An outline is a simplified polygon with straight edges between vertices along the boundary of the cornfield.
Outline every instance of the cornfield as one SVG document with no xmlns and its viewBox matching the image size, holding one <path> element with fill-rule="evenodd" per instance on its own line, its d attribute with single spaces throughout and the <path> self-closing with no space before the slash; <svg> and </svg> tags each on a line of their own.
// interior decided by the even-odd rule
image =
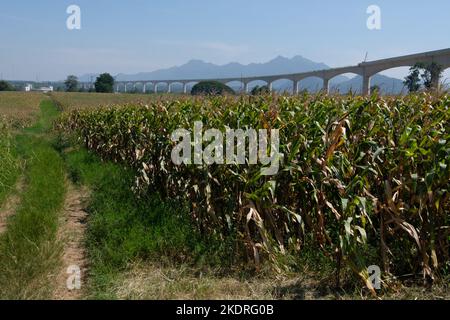
<svg viewBox="0 0 450 320">
<path fill-rule="evenodd" d="M 288 254 L 301 254 L 306 245 L 319 249 L 336 264 L 338 276 L 342 267 L 350 268 L 373 290 L 367 271 L 368 265 L 379 265 L 386 274 L 401 275 L 406 273 L 421 274 L 428 282 L 449 268 L 450 154 L 450 96 L 435 97 L 425 94 L 391 98 L 369 97 L 343 97 L 305 94 L 297 97 L 272 96 L 256 97 L 216 97 L 154 102 L 150 105 L 133 105 L 76 111 L 63 115 L 58 125 L 60 131 L 74 133 L 87 147 L 101 155 L 103 159 L 126 163 L 136 169 L 136 183 L 134 187 L 137 193 L 157 192 L 164 197 L 177 199 L 190 205 L 191 217 L 203 234 L 223 237 L 236 236 L 240 254 L 257 269 L 263 261 L 271 261 L 276 268 L 281 268 L 279 257 Z M 215 128 L 224 131 L 228 128 L 280 129 L 281 151 L 284 155 L 281 169 L 276 176 L 261 176 L 261 165 L 174 165 L 170 159 L 174 145 L 169 136 L 178 128 L 192 129 L 194 121 L 203 121 L 204 129 Z"/>
</svg>

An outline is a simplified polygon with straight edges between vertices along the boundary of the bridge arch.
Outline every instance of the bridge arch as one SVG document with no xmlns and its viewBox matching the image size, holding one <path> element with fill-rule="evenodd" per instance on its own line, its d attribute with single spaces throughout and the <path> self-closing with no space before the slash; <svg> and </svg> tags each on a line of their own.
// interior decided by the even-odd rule
<svg viewBox="0 0 450 320">
<path fill-rule="evenodd" d="M 125 92 L 126 88 L 125 90 L 126 83 L 122 82 L 118 82 L 117 84 L 116 82 L 116 91 L 117 93 L 124 92 Z"/>
<path fill-rule="evenodd" d="M 362 74 L 355 72 L 347 72 L 343 73 L 339 73 L 328 79 L 324 79 L 324 82 L 328 82 L 328 92 L 331 93 L 346 94 L 351 93 L 355 93 L 359 94 L 363 93 L 363 78 Z"/>
<path fill-rule="evenodd" d="M 237 92 L 244 93 L 245 93 L 247 88 L 247 84 L 245 81 L 239 80 L 235 79 L 237 80 L 223 81 L 224 82 L 220 81 L 221 82 L 228 86 Z"/>
<path fill-rule="evenodd" d="M 131 89 L 131 92 L 134 91 L 135 85 L 135 83 L 133 82 L 126 82 L 122 83 L 124 84 L 124 91 L 125 93 L 130 92 Z"/>
<path fill-rule="evenodd" d="M 410 68 L 419 63 L 429 64 L 432 63 L 436 63 L 444 68 L 449 68 L 450 66 L 447 62 L 442 63 L 439 59 L 435 60 L 430 58 L 425 57 L 423 58 L 416 58 L 412 60 L 408 60 L 404 61 L 403 60 L 390 62 L 391 63 L 386 63 L 378 65 L 374 65 L 367 68 L 367 75 L 372 76 L 379 73 L 383 73 L 393 69 L 398 69 L 400 68 L 405 69 Z"/>
<path fill-rule="evenodd" d="M 162 85 L 164 87 L 166 92 L 168 91 L 169 86 L 169 82 L 165 81 L 155 81 L 154 85 L 154 89 L 155 93 L 159 93 L 161 88 Z"/>
<path fill-rule="evenodd" d="M 174 93 L 175 90 L 174 89 L 175 86 L 178 86 L 180 90 L 184 91 L 184 82 L 180 80 L 181 81 L 176 80 L 168 83 L 168 93 Z"/>
<path fill-rule="evenodd" d="M 144 81 L 142 82 L 143 84 L 143 92 L 144 94 L 152 92 L 150 90 L 150 88 L 153 88 L 153 92 L 154 90 L 155 83 L 151 81 Z"/>
<path fill-rule="evenodd" d="M 145 82 L 143 81 L 138 81 L 133 83 L 133 91 L 137 93 L 140 92 L 144 92 L 145 84 Z"/>
<path fill-rule="evenodd" d="M 272 80 L 269 84 L 270 91 L 274 91 L 274 87 L 278 87 L 281 88 L 277 90 L 278 92 L 283 93 L 289 93 L 291 89 L 293 94 L 295 94 L 298 92 L 298 82 L 295 80 L 283 77 L 282 77 Z"/>
<path fill-rule="evenodd" d="M 192 90 L 193 87 L 201 81 L 197 81 L 193 80 L 192 81 L 188 81 L 184 83 L 184 87 L 183 90 L 184 94 L 189 94 Z"/>
<path fill-rule="evenodd" d="M 251 80 L 248 82 L 247 83 L 247 92 L 251 92 L 254 88 L 258 87 L 262 87 L 265 86 L 269 87 L 269 82 L 265 80 L 264 80 L 254 79 L 256 80 Z"/>
<path fill-rule="evenodd" d="M 378 90 L 382 94 L 388 93 L 399 94 L 407 94 L 408 90 L 404 83 L 404 79 L 409 75 L 411 66 L 403 66 L 401 67 L 396 67 L 385 69 L 375 74 L 371 75 L 370 82 L 370 91 Z"/>
<path fill-rule="evenodd" d="M 312 92 L 314 93 L 319 92 L 322 90 L 328 92 L 328 88 L 327 81 L 323 78 L 319 76 L 309 76 L 299 80 L 297 91 L 298 92 L 302 90 L 304 90 L 308 92 Z"/>
</svg>

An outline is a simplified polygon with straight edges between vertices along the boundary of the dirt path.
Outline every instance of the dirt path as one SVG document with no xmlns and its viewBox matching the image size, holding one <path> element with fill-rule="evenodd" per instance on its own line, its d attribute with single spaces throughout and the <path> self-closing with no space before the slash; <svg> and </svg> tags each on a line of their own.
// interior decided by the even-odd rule
<svg viewBox="0 0 450 320">
<path fill-rule="evenodd" d="M 20 203 L 20 195 L 24 188 L 25 184 L 25 180 L 22 176 L 16 184 L 15 188 L 11 193 L 6 199 L 5 203 L 0 207 L 0 234 L 6 231 L 8 218 L 15 214 L 17 208 Z"/>
<path fill-rule="evenodd" d="M 54 295 L 54 299 L 59 300 L 78 300 L 82 298 L 83 294 L 83 290 L 85 283 L 85 278 L 87 270 L 87 263 L 86 254 L 84 246 L 84 239 L 86 228 L 87 213 L 85 209 L 86 200 L 88 199 L 88 194 L 87 190 L 75 186 L 70 182 L 68 182 L 67 193 L 64 208 L 64 213 L 61 219 L 60 229 L 58 237 L 63 245 L 63 249 L 62 268 L 57 277 L 57 286 Z M 80 272 L 80 279 L 81 289 L 68 289 L 68 282 L 76 287 L 76 281 L 74 280 L 77 275 L 78 269 Z"/>
</svg>

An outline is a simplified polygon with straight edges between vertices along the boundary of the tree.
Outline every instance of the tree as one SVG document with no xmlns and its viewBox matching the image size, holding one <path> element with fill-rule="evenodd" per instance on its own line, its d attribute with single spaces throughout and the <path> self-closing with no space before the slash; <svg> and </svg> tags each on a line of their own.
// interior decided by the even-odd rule
<svg viewBox="0 0 450 320">
<path fill-rule="evenodd" d="M 442 75 L 443 69 L 441 66 L 433 62 L 429 64 L 419 63 L 410 68 L 410 73 L 405 79 L 404 83 L 408 88 L 410 92 L 415 92 L 419 91 L 421 87 L 421 82 L 427 90 L 435 89 L 439 89 L 439 82 Z"/>
<path fill-rule="evenodd" d="M 96 92 L 103 93 L 112 93 L 113 91 L 115 79 L 108 73 L 104 73 L 97 77 L 95 84 L 95 88 Z"/>
<path fill-rule="evenodd" d="M 234 90 L 226 85 L 216 81 L 202 81 L 204 82 L 200 82 L 193 86 L 191 93 L 193 95 L 220 95 L 229 94 L 233 95 L 235 94 Z"/>
<path fill-rule="evenodd" d="M 408 89 L 411 93 L 419 91 L 420 87 L 421 87 L 420 80 L 420 64 L 416 64 L 416 65 L 410 68 L 410 73 L 405 79 L 404 84 Z"/>
<path fill-rule="evenodd" d="M 1 80 L 0 83 L 0 91 L 14 91 L 16 90 L 14 86 L 9 83 L 9 82 Z"/>
<path fill-rule="evenodd" d="M 69 92 L 76 92 L 78 89 L 78 79 L 77 77 L 73 75 L 69 75 L 64 83 L 65 83 L 66 91 Z"/>
<path fill-rule="evenodd" d="M 437 89 L 439 88 L 439 84 L 443 71 L 443 70 L 442 66 L 438 65 L 438 64 L 434 62 L 425 66 L 424 71 L 422 75 L 422 78 L 425 88 L 429 90 L 433 89 Z"/>
<path fill-rule="evenodd" d="M 252 89 L 251 94 L 252 95 L 262 95 L 270 93 L 270 88 L 266 85 L 264 86 L 257 86 Z"/>
</svg>

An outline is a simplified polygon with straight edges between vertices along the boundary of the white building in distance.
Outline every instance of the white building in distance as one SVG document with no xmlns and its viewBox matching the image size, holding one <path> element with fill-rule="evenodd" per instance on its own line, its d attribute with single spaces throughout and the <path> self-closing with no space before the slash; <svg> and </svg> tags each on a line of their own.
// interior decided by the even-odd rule
<svg viewBox="0 0 450 320">
<path fill-rule="evenodd" d="M 40 91 L 44 93 L 51 92 L 55 91 L 54 90 L 53 86 L 48 86 L 50 87 L 42 87 L 36 90 L 36 91 Z"/>
<path fill-rule="evenodd" d="M 52 92 L 54 91 L 54 87 L 52 86 L 36 88 L 37 89 L 33 89 L 33 85 L 31 84 L 27 84 L 24 88 L 25 92 L 29 92 L 33 91 L 44 92 L 42 93 Z"/>
</svg>

